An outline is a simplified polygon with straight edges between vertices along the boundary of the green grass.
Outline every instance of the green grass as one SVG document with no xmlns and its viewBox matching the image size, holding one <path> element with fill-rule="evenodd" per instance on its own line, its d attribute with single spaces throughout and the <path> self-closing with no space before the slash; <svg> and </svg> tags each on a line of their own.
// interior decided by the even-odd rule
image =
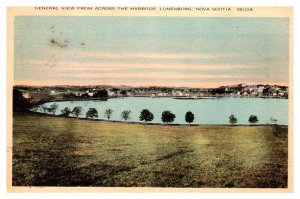
<svg viewBox="0 0 300 199">
<path fill-rule="evenodd" d="M 26 113 L 28 114 L 15 114 L 13 122 L 13 186 L 138 186 L 163 187 L 246 187 L 250 188 L 259 187 L 273 187 L 278 188 L 287 187 L 287 160 L 288 156 L 287 127 L 255 126 L 173 126 L 151 125 L 118 123 L 101 121 L 91 121 L 68 118 L 45 116 Z"/>
</svg>

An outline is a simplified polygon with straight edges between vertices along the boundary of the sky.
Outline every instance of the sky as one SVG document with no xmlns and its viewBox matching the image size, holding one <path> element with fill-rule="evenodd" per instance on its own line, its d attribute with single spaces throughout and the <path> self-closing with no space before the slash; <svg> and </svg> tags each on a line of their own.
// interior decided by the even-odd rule
<svg viewBox="0 0 300 199">
<path fill-rule="evenodd" d="M 60 85 L 107 85 L 118 86 L 122 85 L 133 86 L 167 86 L 205 88 L 243 83 L 250 84 L 267 84 L 288 85 L 289 51 L 289 23 L 288 18 L 257 18 L 187 17 L 130 17 L 52 16 L 16 16 L 15 20 L 14 51 L 14 85 L 33 85 L 37 86 Z"/>
</svg>

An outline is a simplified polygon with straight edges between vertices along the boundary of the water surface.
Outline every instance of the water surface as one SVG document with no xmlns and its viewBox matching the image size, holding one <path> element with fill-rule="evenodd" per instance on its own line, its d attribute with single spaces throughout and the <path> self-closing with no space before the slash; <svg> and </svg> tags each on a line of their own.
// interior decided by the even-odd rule
<svg viewBox="0 0 300 199">
<path fill-rule="evenodd" d="M 229 124 L 229 115 L 234 114 L 237 119 L 237 124 L 249 124 L 248 120 L 250 115 L 256 115 L 259 120 L 257 124 L 264 124 L 275 123 L 270 119 L 272 118 L 277 120 L 277 124 L 288 125 L 288 99 L 254 98 L 222 98 L 206 99 L 188 100 L 176 99 L 168 97 L 162 98 L 138 97 L 126 97 L 124 98 L 113 98 L 106 101 L 70 101 L 56 102 L 58 105 L 57 115 L 61 114 L 61 110 L 68 106 L 71 110 L 77 106 L 81 106 L 84 110 L 82 115 L 80 117 L 84 118 L 86 112 L 90 108 L 96 108 L 100 119 L 105 119 L 104 114 L 105 110 L 109 108 L 113 110 L 111 120 L 121 121 L 121 112 L 125 110 L 131 110 L 130 118 L 131 117 L 130 121 L 138 122 L 140 113 L 144 109 L 149 109 L 154 115 L 153 123 L 161 123 L 161 114 L 164 110 L 168 110 L 174 113 L 176 116 L 174 123 L 179 124 L 186 124 L 185 119 L 185 113 L 188 111 L 192 111 L 195 116 L 194 124 Z M 55 102 L 50 102 L 45 104 L 48 107 Z"/>
</svg>

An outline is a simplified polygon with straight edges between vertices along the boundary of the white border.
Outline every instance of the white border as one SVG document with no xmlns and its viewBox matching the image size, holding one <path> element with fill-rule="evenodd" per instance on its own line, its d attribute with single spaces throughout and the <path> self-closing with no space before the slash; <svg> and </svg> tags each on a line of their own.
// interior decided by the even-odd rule
<svg viewBox="0 0 300 199">
<path fill-rule="evenodd" d="M 39 193 L 41 194 L 29 193 L 24 194 L 18 193 L 6 193 L 6 96 L 1 96 L 0 103 L 1 116 L 0 121 L 1 125 L 0 142 L 0 199 L 9 198 L 39 198 L 43 197 L 44 199 L 53 198 L 72 198 L 72 199 L 108 197 L 115 198 L 123 198 L 127 199 L 145 197 L 145 198 L 162 197 L 172 197 L 179 198 L 186 197 L 197 198 L 201 197 L 208 198 L 254 198 L 264 198 L 268 197 L 275 198 L 300 198 L 299 183 L 300 178 L 299 173 L 300 164 L 299 163 L 299 135 L 300 131 L 299 124 L 299 87 L 300 83 L 299 68 L 299 55 L 300 57 L 299 48 L 299 34 L 300 36 L 299 27 L 300 25 L 299 4 L 297 0 L 254 0 L 250 1 L 232 0 L 215 0 L 211 1 L 205 0 L 174 0 L 168 2 L 164 0 L 154 0 L 150 1 L 142 0 L 134 0 L 125 2 L 121 0 L 96 0 L 98 1 L 90 0 L 36 0 L 2 0 L 0 4 L 0 29 L 1 33 L 0 48 L 0 76 L 0 91 L 6 95 L 6 48 L 6 26 L 6 6 L 34 6 L 38 5 L 42 6 L 51 5 L 63 6 L 67 5 L 96 6 L 220 6 L 245 6 L 294 6 L 294 92 L 294 107 L 295 113 L 294 122 L 294 155 L 295 159 L 294 164 L 294 193 L 225 193 L 193 193 L 189 194 L 185 193 L 149 193 L 145 194 L 137 193 L 107 193 L 103 194 L 97 193 L 88 194 L 84 193 L 70 193 L 58 194 Z"/>
</svg>

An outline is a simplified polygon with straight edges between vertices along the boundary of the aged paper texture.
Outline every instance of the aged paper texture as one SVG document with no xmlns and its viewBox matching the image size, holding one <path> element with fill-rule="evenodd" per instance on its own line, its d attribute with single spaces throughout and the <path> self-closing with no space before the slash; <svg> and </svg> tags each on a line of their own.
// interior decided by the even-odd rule
<svg viewBox="0 0 300 199">
<path fill-rule="evenodd" d="M 8 120 L 7 141 L 7 191 L 12 192 L 293 192 L 293 9 L 289 7 L 54 7 L 42 7 L 8 7 L 8 61 L 7 72 L 8 76 L 7 115 Z"/>
</svg>

